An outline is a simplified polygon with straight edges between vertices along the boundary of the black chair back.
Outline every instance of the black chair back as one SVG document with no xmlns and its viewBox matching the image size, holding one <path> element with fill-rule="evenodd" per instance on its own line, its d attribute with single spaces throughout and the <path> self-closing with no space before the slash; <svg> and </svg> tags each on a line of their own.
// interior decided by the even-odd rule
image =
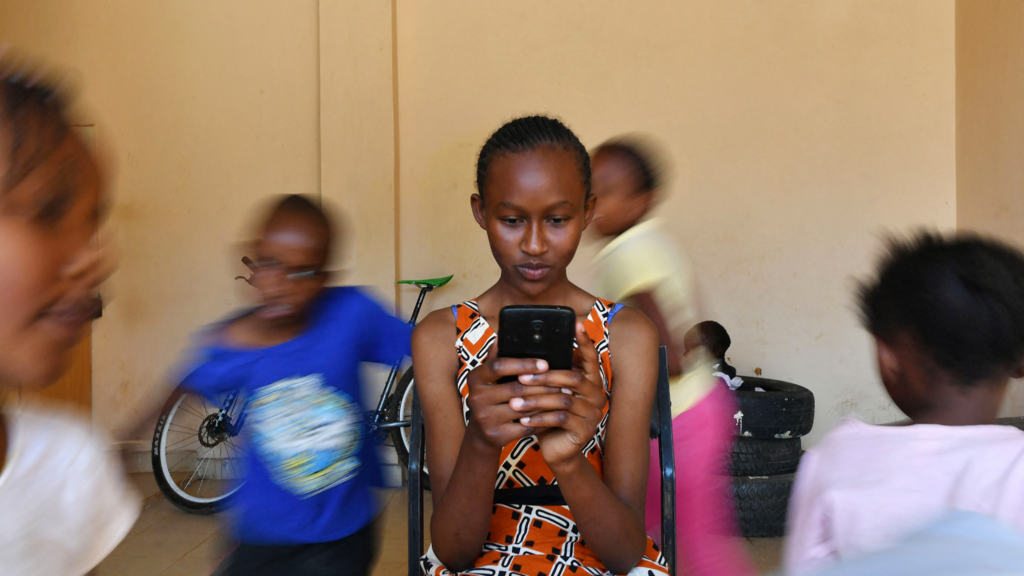
<svg viewBox="0 0 1024 576">
<path fill-rule="evenodd" d="M 423 534 L 424 525 L 423 516 L 424 504 L 423 483 L 422 479 L 424 455 L 424 433 L 423 420 L 418 395 L 418 390 L 414 388 L 408 473 L 409 482 L 408 505 L 408 533 L 409 537 L 408 552 L 408 576 L 420 576 L 420 570 L 419 563 L 424 553 L 423 546 L 424 539 Z"/>
<path fill-rule="evenodd" d="M 652 416 L 652 438 L 658 439 L 661 477 L 661 493 L 662 535 L 661 550 L 668 564 L 670 576 L 675 576 L 677 572 L 676 544 L 675 499 L 676 492 L 674 447 L 667 353 L 666 347 L 662 346 L 659 350 L 659 368 L 656 399 Z M 653 420 L 657 415 L 657 423 Z M 657 434 L 653 435 L 656 427 Z"/>
</svg>

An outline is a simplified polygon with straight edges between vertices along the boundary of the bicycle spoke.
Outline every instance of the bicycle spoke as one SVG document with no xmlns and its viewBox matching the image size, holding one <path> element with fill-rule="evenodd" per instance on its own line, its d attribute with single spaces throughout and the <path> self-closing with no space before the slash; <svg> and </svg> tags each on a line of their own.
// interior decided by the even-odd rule
<svg viewBox="0 0 1024 576">
<path fill-rule="evenodd" d="M 227 447 L 232 456 L 230 459 L 231 464 L 230 465 L 233 470 L 234 481 L 241 481 L 241 471 L 239 466 L 240 460 L 237 450 L 233 443 L 229 441 Z"/>
<path fill-rule="evenodd" d="M 183 452 L 188 455 L 192 455 L 198 452 L 199 445 L 195 444 L 196 445 L 190 445 L 174 450 L 170 450 L 170 448 L 178 448 L 178 446 L 174 445 L 167 447 L 169 448 L 164 454 L 169 455 L 175 452 Z M 189 456 L 185 456 L 186 458 Z"/>
<path fill-rule="evenodd" d="M 167 446 L 167 450 L 177 447 L 182 444 L 186 442 L 192 442 L 196 444 L 200 444 L 197 438 L 187 437 L 184 439 L 176 442 Z"/>
<path fill-rule="evenodd" d="M 189 479 L 189 481 L 182 487 L 184 491 L 190 486 L 193 480 L 198 473 L 202 467 L 203 463 L 208 459 L 208 455 L 200 462 L 195 471 Z"/>
<path fill-rule="evenodd" d="M 201 498 L 203 491 L 203 486 L 206 479 L 205 475 L 200 476 L 201 479 L 196 495 Z M 207 459 L 207 463 L 206 466 L 208 472 L 209 467 L 212 460 Z"/>
<path fill-rule="evenodd" d="M 206 417 L 203 413 L 202 415 L 198 410 L 186 405 L 184 401 L 178 406 L 183 410 L 193 415 L 198 418 L 203 419 Z"/>
<path fill-rule="evenodd" d="M 183 402 L 183 405 L 188 405 L 194 413 L 204 418 L 208 411 L 205 407 L 205 401 L 203 396 L 195 394 L 188 394 Z"/>
<path fill-rule="evenodd" d="M 184 456 L 178 460 L 172 465 L 168 465 L 168 471 L 173 473 L 178 466 L 189 459 L 189 456 Z"/>
</svg>

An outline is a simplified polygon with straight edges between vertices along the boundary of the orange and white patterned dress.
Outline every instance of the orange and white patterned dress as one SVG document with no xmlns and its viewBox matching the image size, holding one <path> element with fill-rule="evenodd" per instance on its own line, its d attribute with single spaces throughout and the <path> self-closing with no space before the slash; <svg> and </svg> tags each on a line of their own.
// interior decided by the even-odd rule
<svg viewBox="0 0 1024 576">
<path fill-rule="evenodd" d="M 561 499 L 554 475 L 542 456 L 537 436 L 529 436 L 508 444 L 501 452 L 501 462 L 495 482 L 495 499 L 489 533 L 475 567 L 461 574 L 480 576 L 611 576 L 597 557 L 585 544 L 571 512 Z M 482 364 L 498 336 L 481 314 L 475 300 L 453 306 L 457 328 L 456 347 L 459 359 L 457 386 L 462 399 L 464 421 L 468 424 L 469 416 L 467 380 L 470 372 Z M 610 319 L 620 307 L 598 298 L 583 325 L 598 352 L 604 390 L 611 400 L 612 371 L 608 346 Z M 666 562 L 656 545 L 648 538 L 647 552 L 629 576 L 660 576 L 668 574 Z M 595 435 L 582 450 L 599 475 L 603 477 L 603 451 L 610 404 L 606 404 L 602 420 Z M 421 560 L 421 571 L 428 576 L 454 576 L 438 561 L 431 548 Z"/>
</svg>

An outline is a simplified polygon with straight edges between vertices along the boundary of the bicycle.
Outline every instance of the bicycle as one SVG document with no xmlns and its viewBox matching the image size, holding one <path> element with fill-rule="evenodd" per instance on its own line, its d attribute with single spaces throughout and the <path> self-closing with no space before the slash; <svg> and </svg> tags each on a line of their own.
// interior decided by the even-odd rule
<svg viewBox="0 0 1024 576">
<path fill-rule="evenodd" d="M 244 433 L 246 400 L 238 393 L 227 394 L 213 403 L 179 385 L 166 401 L 154 432 L 151 457 L 154 475 L 161 491 L 170 502 L 183 511 L 196 514 L 211 514 L 222 510 L 244 481 L 245 473 L 241 456 L 244 450 L 239 437 Z M 411 366 L 398 378 L 401 362 L 392 366 L 375 409 L 368 413 L 370 437 L 389 435 L 402 467 L 408 467 L 414 378 Z M 413 285 L 421 289 L 408 323 L 415 326 L 426 294 L 447 284 L 454 276 L 440 278 L 398 281 L 398 284 Z M 255 266 L 248 257 L 241 260 L 253 271 Z M 251 283 L 252 277 L 239 276 L 235 278 Z"/>
</svg>

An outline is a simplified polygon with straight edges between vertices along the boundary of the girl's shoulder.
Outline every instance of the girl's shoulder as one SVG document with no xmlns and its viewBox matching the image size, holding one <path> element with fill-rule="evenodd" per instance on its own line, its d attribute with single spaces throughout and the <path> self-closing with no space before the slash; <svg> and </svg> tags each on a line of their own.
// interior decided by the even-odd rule
<svg viewBox="0 0 1024 576">
<path fill-rule="evenodd" d="M 657 329 L 651 320 L 641 311 L 632 307 L 613 304 L 614 313 L 609 321 L 609 329 L 612 339 L 616 337 L 629 339 L 653 336 L 655 341 L 657 340 Z"/>
<path fill-rule="evenodd" d="M 414 343 L 416 339 L 437 339 L 450 336 L 453 342 L 456 335 L 457 327 L 457 305 L 453 306 L 441 308 L 431 312 L 418 323 L 413 332 Z"/>
</svg>

